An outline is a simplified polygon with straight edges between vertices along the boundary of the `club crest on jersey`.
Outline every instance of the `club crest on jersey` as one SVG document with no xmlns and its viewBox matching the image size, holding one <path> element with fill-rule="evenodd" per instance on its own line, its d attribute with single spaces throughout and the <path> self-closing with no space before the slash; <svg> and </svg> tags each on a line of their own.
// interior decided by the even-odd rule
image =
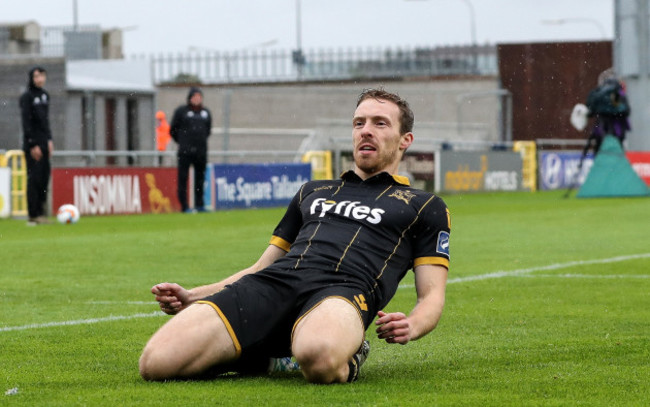
<svg viewBox="0 0 650 407">
<path fill-rule="evenodd" d="M 363 205 L 358 201 L 345 201 L 337 202 L 333 200 L 327 200 L 323 198 L 318 198 L 313 201 L 310 207 L 310 214 L 314 215 L 318 213 L 318 217 L 324 217 L 326 213 L 331 213 L 342 216 L 359 220 L 365 220 L 372 224 L 376 224 L 380 223 L 382 219 L 381 215 L 385 213 L 385 210 L 378 208 L 373 208 Z"/>
<path fill-rule="evenodd" d="M 406 203 L 407 204 L 409 204 L 411 199 L 416 196 L 415 194 L 409 191 L 405 190 L 399 190 L 399 189 L 388 196 L 392 197 L 402 201 Z"/>
<path fill-rule="evenodd" d="M 436 251 L 439 253 L 449 256 L 449 238 L 450 236 L 448 232 L 444 231 L 440 231 L 438 235 L 437 243 L 437 247 Z"/>
</svg>

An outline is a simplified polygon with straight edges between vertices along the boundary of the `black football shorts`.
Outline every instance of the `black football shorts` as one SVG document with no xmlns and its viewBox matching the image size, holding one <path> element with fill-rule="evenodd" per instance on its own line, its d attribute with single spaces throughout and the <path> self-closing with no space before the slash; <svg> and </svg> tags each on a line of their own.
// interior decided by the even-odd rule
<svg viewBox="0 0 650 407">
<path fill-rule="evenodd" d="M 369 327 L 376 313 L 373 304 L 368 303 L 369 295 L 353 285 L 340 282 L 323 285 L 322 280 L 323 271 L 277 272 L 269 272 L 265 271 L 245 276 L 236 282 L 227 286 L 222 290 L 197 302 L 212 306 L 224 322 L 235 345 L 238 355 L 254 353 L 271 357 L 283 357 L 291 355 L 291 344 L 293 329 L 300 319 L 326 299 L 331 298 L 340 298 L 351 304 L 357 311 L 365 329 Z M 314 273 L 319 275 L 317 284 L 307 276 Z"/>
</svg>

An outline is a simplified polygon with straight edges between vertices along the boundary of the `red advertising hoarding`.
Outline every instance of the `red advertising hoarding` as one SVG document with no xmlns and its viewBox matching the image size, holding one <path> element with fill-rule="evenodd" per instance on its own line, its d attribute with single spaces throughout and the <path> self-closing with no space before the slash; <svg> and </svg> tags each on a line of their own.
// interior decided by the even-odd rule
<svg viewBox="0 0 650 407">
<path fill-rule="evenodd" d="M 635 171 L 643 180 L 646 184 L 650 186 L 650 152 L 633 152 L 626 152 L 627 157 Z"/>
<path fill-rule="evenodd" d="M 62 204 L 72 203 L 79 208 L 81 215 L 137 214 L 142 213 L 161 213 L 178 212 L 181 208 L 176 196 L 177 168 L 151 168 L 56 168 L 52 170 L 52 210 L 54 214 Z"/>
</svg>

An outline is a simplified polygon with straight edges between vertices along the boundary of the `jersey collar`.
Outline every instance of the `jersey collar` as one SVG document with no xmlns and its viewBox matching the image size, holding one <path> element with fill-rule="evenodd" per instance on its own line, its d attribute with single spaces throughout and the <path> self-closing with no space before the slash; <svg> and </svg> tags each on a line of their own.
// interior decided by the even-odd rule
<svg viewBox="0 0 650 407">
<path fill-rule="evenodd" d="M 371 183 L 372 182 L 384 183 L 388 183 L 395 182 L 401 185 L 410 186 L 410 182 L 408 178 L 404 176 L 392 174 L 392 175 L 386 172 L 382 172 L 364 181 L 352 170 L 349 170 L 341 175 L 342 179 L 351 181 Z"/>
</svg>

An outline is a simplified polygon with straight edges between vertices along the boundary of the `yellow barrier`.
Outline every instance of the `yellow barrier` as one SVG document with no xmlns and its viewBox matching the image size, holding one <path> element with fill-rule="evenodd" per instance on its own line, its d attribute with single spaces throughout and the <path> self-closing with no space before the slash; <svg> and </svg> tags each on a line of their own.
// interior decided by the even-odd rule
<svg viewBox="0 0 650 407">
<path fill-rule="evenodd" d="M 537 190 L 537 168 L 536 147 L 536 143 L 533 141 L 516 141 L 513 145 L 513 151 L 520 152 L 523 161 L 522 164 L 522 181 L 523 187 L 528 188 L 531 192 Z"/>
<path fill-rule="evenodd" d="M 304 163 L 311 163 L 312 171 L 312 180 L 328 180 L 333 178 L 332 159 L 331 151 L 307 151 L 302 157 L 301 161 Z"/>
<path fill-rule="evenodd" d="M 9 150 L 4 155 L 0 155 L 0 167 L 10 167 L 11 171 L 11 212 L 12 216 L 23 216 L 27 215 L 27 200 L 26 196 L 27 192 L 27 172 L 25 158 L 23 151 L 19 150 Z"/>
</svg>

